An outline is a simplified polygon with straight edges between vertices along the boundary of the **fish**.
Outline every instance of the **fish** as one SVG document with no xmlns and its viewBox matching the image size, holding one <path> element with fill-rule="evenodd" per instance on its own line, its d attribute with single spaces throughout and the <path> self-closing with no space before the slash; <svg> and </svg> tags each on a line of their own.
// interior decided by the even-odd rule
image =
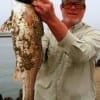
<svg viewBox="0 0 100 100">
<path fill-rule="evenodd" d="M 4 22 L 0 28 L 0 31 L 10 31 L 12 34 L 12 38 L 13 48 L 15 53 L 16 61 L 16 65 L 14 75 L 14 80 L 21 80 L 22 82 L 23 95 L 22 100 L 34 100 L 34 89 L 36 77 L 39 70 L 41 66 L 43 59 L 42 41 L 41 40 L 44 33 L 44 31 L 43 24 L 41 19 L 35 11 L 33 6 L 29 3 L 31 2 L 25 3 L 24 3 L 24 0 L 23 1 L 23 2 L 19 2 L 18 0 L 13 0 L 12 2 L 13 8 L 11 12 L 11 16 Z"/>
</svg>

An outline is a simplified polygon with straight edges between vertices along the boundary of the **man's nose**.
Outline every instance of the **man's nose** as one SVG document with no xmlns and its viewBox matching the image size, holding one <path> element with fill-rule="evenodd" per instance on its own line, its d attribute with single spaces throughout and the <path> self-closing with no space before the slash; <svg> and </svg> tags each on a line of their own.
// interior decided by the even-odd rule
<svg viewBox="0 0 100 100">
<path fill-rule="evenodd" d="M 76 8 L 74 4 L 73 6 L 72 4 L 71 9 L 75 9 Z"/>
</svg>

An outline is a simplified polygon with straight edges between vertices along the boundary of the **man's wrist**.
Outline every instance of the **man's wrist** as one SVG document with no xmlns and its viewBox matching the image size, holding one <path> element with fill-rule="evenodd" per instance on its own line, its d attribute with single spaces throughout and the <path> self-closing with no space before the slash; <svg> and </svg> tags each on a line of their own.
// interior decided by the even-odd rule
<svg viewBox="0 0 100 100">
<path fill-rule="evenodd" d="M 47 22 L 47 24 L 56 38 L 58 41 L 61 41 L 65 36 L 68 30 L 68 29 L 64 23 L 62 23 L 56 16 L 54 17 L 50 20 Z"/>
<path fill-rule="evenodd" d="M 54 15 L 55 16 L 53 16 L 46 21 L 46 24 L 49 25 L 47 26 L 52 25 L 56 23 L 58 18 Z"/>
</svg>

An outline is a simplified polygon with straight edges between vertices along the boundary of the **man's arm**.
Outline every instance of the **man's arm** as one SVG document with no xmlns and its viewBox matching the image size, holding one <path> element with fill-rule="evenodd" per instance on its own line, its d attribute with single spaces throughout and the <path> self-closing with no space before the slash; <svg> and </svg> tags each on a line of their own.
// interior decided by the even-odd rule
<svg viewBox="0 0 100 100">
<path fill-rule="evenodd" d="M 54 11 L 54 8 L 52 3 L 48 0 L 36 0 L 38 1 L 33 1 L 33 3 L 32 3 L 36 11 L 44 22 L 48 25 L 51 30 L 58 41 L 60 41 L 64 38 L 67 33 L 68 29 L 64 24 L 64 23 L 59 20 L 56 15 Z"/>
</svg>

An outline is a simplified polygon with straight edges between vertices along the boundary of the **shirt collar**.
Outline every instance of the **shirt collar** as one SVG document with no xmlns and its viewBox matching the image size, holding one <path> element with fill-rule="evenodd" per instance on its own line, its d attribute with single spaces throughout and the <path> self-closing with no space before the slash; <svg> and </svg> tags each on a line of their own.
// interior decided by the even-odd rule
<svg viewBox="0 0 100 100">
<path fill-rule="evenodd" d="M 84 23 L 80 22 L 76 24 L 70 28 L 70 30 L 73 34 L 75 32 L 83 26 L 83 24 Z"/>
</svg>

